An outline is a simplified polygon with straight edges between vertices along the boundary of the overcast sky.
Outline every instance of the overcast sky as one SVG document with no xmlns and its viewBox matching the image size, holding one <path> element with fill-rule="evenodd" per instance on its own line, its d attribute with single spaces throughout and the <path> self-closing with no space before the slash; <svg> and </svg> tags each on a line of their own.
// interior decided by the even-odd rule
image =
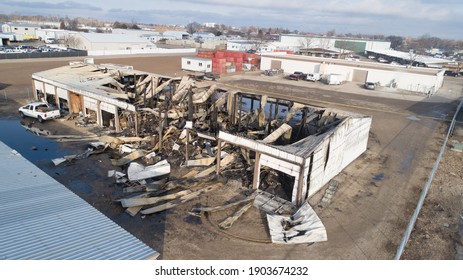
<svg viewBox="0 0 463 280">
<path fill-rule="evenodd" d="M 191 22 L 205 23 L 212 22 L 239 27 L 252 25 L 260 27 L 281 27 L 296 30 L 317 33 L 324 33 L 330 30 L 334 30 L 338 33 L 359 33 L 408 36 L 417 37 L 426 34 L 442 38 L 463 39 L 463 0 L 312 0 L 308 1 L 300 0 L 285 0 L 281 1 L 269 0 L 111 0 L 47 1 L 8 1 L 0 0 L 0 13 L 18 13 L 26 15 L 45 15 L 79 17 L 91 17 L 101 20 L 134 22 L 138 23 L 171 24 L 185 25 Z"/>
</svg>

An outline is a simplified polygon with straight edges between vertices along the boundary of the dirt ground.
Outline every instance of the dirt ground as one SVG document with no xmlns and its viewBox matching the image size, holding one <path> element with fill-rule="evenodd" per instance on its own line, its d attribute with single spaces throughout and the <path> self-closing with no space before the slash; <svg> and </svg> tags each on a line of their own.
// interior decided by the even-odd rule
<svg viewBox="0 0 463 280">
<path fill-rule="evenodd" d="M 451 78 L 439 95 L 431 98 L 387 91 L 369 92 L 353 84 L 329 87 L 319 84 L 289 81 L 252 74 L 221 77 L 220 83 L 257 92 L 294 98 L 320 106 L 324 106 L 371 115 L 373 122 L 367 151 L 336 177 L 340 186 L 331 203 L 321 203 L 325 188 L 308 201 L 319 215 L 328 232 L 328 242 L 306 245 L 277 245 L 270 243 L 265 215 L 252 207 L 227 231 L 222 230 L 216 225 L 237 209 L 200 216 L 189 215 L 192 206 L 218 205 L 241 198 L 249 190 L 242 185 L 243 174 L 225 174 L 229 179 L 225 187 L 218 191 L 209 193 L 195 200 L 160 214 L 130 217 L 116 200 L 126 195 L 107 175 L 107 171 L 115 168 L 110 164 L 111 153 L 95 155 L 83 160 L 55 167 L 50 161 L 39 161 L 39 167 L 124 228 L 160 253 L 162 259 L 392 259 L 441 147 L 448 123 L 438 119 L 450 117 L 461 94 L 462 80 Z M 454 259 L 459 241 L 458 231 L 458 215 L 462 208 L 463 194 L 461 162 L 462 154 L 448 149 L 444 156 L 402 259 Z M 16 116 L 18 107 L 31 98 L 31 74 L 67 64 L 72 58 L 47 60 L 0 61 L 0 116 Z M 113 58 L 95 59 L 95 63 L 113 63 L 131 65 L 138 70 L 180 77 L 180 56 L 154 56 L 150 57 Z M 33 125 L 50 130 L 56 134 L 78 134 L 102 131 L 96 128 L 75 126 L 74 122 L 61 119 Z M 86 143 L 61 143 L 63 148 L 79 153 L 85 150 Z M 181 176 L 186 170 L 177 168 L 172 176 Z M 454 136 L 452 140 L 463 140 Z"/>
</svg>

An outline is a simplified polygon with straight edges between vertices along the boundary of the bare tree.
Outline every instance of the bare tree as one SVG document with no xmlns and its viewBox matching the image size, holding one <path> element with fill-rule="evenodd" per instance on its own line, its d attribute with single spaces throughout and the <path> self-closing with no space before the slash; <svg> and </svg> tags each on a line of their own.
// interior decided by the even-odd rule
<svg viewBox="0 0 463 280">
<path fill-rule="evenodd" d="M 305 36 L 304 37 L 299 39 L 299 44 L 301 49 L 307 49 L 315 47 L 315 41 L 313 37 Z"/>
<path fill-rule="evenodd" d="M 331 29 L 333 30 L 330 30 L 326 32 L 326 36 L 331 36 L 329 37 L 335 36 L 336 32 L 335 33 L 335 29 Z"/>
<path fill-rule="evenodd" d="M 187 30 L 188 33 L 192 34 L 200 30 L 201 26 L 199 23 L 195 22 L 192 22 L 190 23 L 186 26 Z"/>
<path fill-rule="evenodd" d="M 81 49 L 82 48 L 81 44 L 81 40 L 75 35 L 71 35 L 64 38 L 64 43 L 67 48 Z"/>
<path fill-rule="evenodd" d="M 407 67 L 418 66 L 417 60 L 420 58 L 420 55 L 416 53 L 413 49 L 410 49 L 409 52 L 409 62 L 407 66 Z"/>
</svg>

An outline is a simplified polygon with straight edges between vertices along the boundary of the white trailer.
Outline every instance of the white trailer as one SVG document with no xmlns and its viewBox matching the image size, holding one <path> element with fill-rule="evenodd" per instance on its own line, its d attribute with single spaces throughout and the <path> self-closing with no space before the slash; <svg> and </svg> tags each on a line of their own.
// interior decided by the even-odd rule
<svg viewBox="0 0 463 280">
<path fill-rule="evenodd" d="M 326 84 L 331 85 L 338 85 L 342 84 L 345 80 L 345 78 L 343 75 L 339 74 L 328 74 L 323 77 L 323 80 Z"/>
<path fill-rule="evenodd" d="M 184 70 L 196 72 L 208 73 L 212 72 L 212 60 L 210 59 L 205 58 L 189 57 L 183 57 L 182 60 L 182 69 Z"/>
</svg>

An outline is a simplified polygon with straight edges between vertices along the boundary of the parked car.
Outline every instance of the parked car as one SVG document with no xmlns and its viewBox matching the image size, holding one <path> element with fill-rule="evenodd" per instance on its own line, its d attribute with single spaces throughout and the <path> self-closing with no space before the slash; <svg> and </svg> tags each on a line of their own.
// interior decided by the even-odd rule
<svg viewBox="0 0 463 280">
<path fill-rule="evenodd" d="M 294 73 L 289 75 L 288 78 L 288 79 L 292 80 L 296 80 L 297 81 L 303 79 L 307 78 L 306 77 L 306 73 L 305 75 L 304 73 L 299 71 L 295 71 Z"/>
<path fill-rule="evenodd" d="M 279 75 L 284 73 L 283 69 L 270 69 L 268 70 L 264 70 L 264 75 L 269 76 L 274 76 Z"/>
<path fill-rule="evenodd" d="M 21 117 L 26 117 L 24 116 L 35 118 L 40 122 L 60 117 L 61 115 L 59 109 L 57 109 L 52 106 L 51 105 L 44 102 L 33 102 L 19 108 L 19 113 Z"/>
<path fill-rule="evenodd" d="M 460 74 L 458 72 L 450 71 L 452 70 L 447 70 L 444 72 L 444 76 L 449 76 L 458 77 Z"/>
<path fill-rule="evenodd" d="M 378 62 L 383 63 L 389 63 L 389 61 L 383 58 L 378 58 Z"/>
<path fill-rule="evenodd" d="M 370 90 L 374 90 L 376 87 L 375 83 L 371 82 L 366 82 L 364 85 L 365 88 Z"/>
<path fill-rule="evenodd" d="M 205 80 L 209 80 L 214 81 L 220 78 L 220 76 L 216 74 L 209 73 L 205 73 L 203 79 Z"/>
</svg>

